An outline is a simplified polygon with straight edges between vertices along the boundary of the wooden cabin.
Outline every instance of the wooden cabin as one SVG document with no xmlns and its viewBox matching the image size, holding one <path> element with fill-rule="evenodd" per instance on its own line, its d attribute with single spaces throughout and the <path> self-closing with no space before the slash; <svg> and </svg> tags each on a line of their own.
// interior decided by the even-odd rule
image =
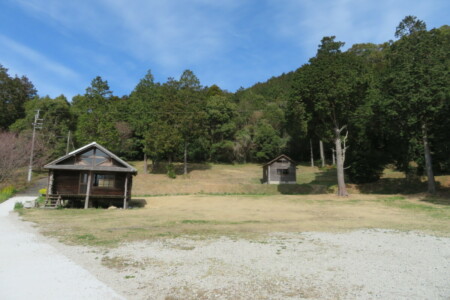
<svg viewBox="0 0 450 300">
<path fill-rule="evenodd" d="M 290 158 L 283 154 L 263 165 L 263 183 L 270 184 L 296 184 L 296 163 Z"/>
<path fill-rule="evenodd" d="M 48 177 L 47 200 L 52 199 L 66 200 L 76 206 L 81 204 L 85 209 L 94 205 L 120 205 L 126 208 L 131 197 L 132 181 L 132 177 L 137 174 L 137 170 L 108 150 L 95 142 L 93 142 L 78 149 L 45 165 L 44 168 L 49 170 Z"/>
</svg>

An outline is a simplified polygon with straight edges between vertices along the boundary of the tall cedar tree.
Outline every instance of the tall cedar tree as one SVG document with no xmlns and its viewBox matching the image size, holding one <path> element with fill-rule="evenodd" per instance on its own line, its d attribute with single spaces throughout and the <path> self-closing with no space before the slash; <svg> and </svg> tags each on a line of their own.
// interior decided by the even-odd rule
<svg viewBox="0 0 450 300">
<path fill-rule="evenodd" d="M 204 104 L 203 93 L 201 93 L 201 86 L 199 80 L 191 70 L 185 70 L 181 76 L 179 81 L 177 94 L 173 104 L 174 113 L 176 114 L 176 123 L 182 138 L 184 149 L 183 148 L 184 158 L 184 174 L 187 175 L 187 166 L 188 146 L 202 135 L 204 134 L 204 127 L 203 125 L 206 119 L 206 114 L 204 110 Z"/>
<path fill-rule="evenodd" d="M 309 65 L 303 66 L 304 70 L 301 79 L 296 88 L 300 99 L 295 100 L 304 106 L 312 113 L 311 122 L 315 122 L 314 127 L 323 127 L 323 130 L 331 130 L 336 150 L 336 160 L 338 187 L 338 196 L 348 196 L 345 184 L 344 169 L 346 146 L 347 128 L 348 123 L 360 106 L 364 103 L 368 86 L 367 77 L 367 72 L 363 59 L 351 53 L 342 53 L 340 49 L 345 43 L 335 41 L 335 36 L 323 38 L 319 47 L 316 57 L 310 59 Z"/>
<path fill-rule="evenodd" d="M 392 45 L 387 56 L 389 66 L 387 73 L 385 86 L 391 101 L 391 107 L 395 112 L 396 124 L 403 124 L 399 130 L 412 137 L 410 140 L 414 140 L 414 136 L 421 138 L 426 172 L 428 179 L 428 193 L 435 193 L 436 189 L 432 164 L 429 137 L 429 130 L 438 115 L 449 102 L 449 73 L 450 43 L 449 36 L 436 29 L 426 31 L 425 23 L 418 20 L 414 17 L 408 16 L 398 25 L 396 35 L 401 38 Z"/>
</svg>

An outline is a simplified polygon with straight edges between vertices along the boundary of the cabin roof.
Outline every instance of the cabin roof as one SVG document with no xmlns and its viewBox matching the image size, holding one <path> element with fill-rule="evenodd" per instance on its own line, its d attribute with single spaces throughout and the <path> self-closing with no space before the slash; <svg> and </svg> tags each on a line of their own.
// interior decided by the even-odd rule
<svg viewBox="0 0 450 300">
<path fill-rule="evenodd" d="M 124 172 L 128 173 L 132 173 L 136 174 L 137 170 L 126 162 L 107 149 L 96 142 L 92 142 L 65 155 L 45 165 L 44 168 L 49 169 L 74 170 L 102 171 Z M 78 154 L 79 154 L 84 152 L 92 148 L 97 148 L 105 153 L 113 159 L 119 164 L 123 166 L 107 166 L 85 165 L 58 164 L 68 159 L 73 158 Z"/>
<path fill-rule="evenodd" d="M 280 155 L 263 165 L 263 166 L 267 166 L 272 164 L 278 160 L 282 158 L 284 158 L 291 162 L 292 164 L 296 165 L 296 162 L 286 155 L 284 154 L 282 154 Z"/>
</svg>

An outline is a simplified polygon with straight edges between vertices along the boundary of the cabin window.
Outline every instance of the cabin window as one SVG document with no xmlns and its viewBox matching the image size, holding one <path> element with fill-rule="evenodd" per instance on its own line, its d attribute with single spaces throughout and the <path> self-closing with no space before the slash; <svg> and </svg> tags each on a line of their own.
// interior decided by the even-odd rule
<svg viewBox="0 0 450 300">
<path fill-rule="evenodd" d="M 277 175 L 288 175 L 289 173 L 289 169 L 277 169 Z"/>
<path fill-rule="evenodd" d="M 110 174 L 94 174 L 94 182 L 93 186 L 98 187 L 109 188 L 113 188 L 114 186 L 115 176 Z"/>
<path fill-rule="evenodd" d="M 79 160 L 80 164 L 85 165 L 99 165 L 105 162 L 110 160 L 110 158 L 107 154 L 102 151 L 98 149 L 92 149 L 88 151 L 84 153 L 83 153 L 79 156 Z"/>
<path fill-rule="evenodd" d="M 80 155 L 80 160 L 82 164 L 87 165 L 91 165 L 93 161 L 94 153 L 94 149 L 92 149 Z"/>
<path fill-rule="evenodd" d="M 95 157 L 94 160 L 94 164 L 97 165 L 102 163 L 108 160 L 109 158 L 109 156 L 105 153 L 102 151 L 98 149 L 96 149 Z"/>
</svg>

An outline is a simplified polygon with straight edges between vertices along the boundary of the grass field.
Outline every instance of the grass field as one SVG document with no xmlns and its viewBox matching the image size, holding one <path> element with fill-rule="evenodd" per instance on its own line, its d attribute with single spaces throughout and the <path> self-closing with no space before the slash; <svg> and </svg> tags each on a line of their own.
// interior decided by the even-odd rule
<svg viewBox="0 0 450 300">
<path fill-rule="evenodd" d="M 187 176 L 182 175 L 182 164 L 176 164 L 178 176 L 174 179 L 168 178 L 163 170 L 164 166 L 160 166 L 161 172 L 154 174 L 143 174 L 143 162 L 136 162 L 132 164 L 138 169 L 139 174 L 134 178 L 133 187 L 133 195 L 138 196 L 208 194 L 239 194 L 262 195 L 297 194 L 321 194 L 332 193 L 336 191 L 336 172 L 334 168 L 327 168 L 321 171 L 319 168 L 302 165 L 297 166 L 297 185 L 271 185 L 261 184 L 262 172 L 262 166 L 255 164 L 222 165 L 218 164 L 189 164 L 189 172 Z M 407 182 L 403 173 L 387 169 L 382 178 L 376 183 L 357 185 L 349 184 L 348 188 L 351 193 L 382 194 L 412 194 L 426 191 L 426 185 L 425 178 L 419 178 L 414 182 Z M 438 183 L 442 188 L 442 192 L 447 192 L 450 187 L 450 176 L 436 176 Z"/>
<path fill-rule="evenodd" d="M 338 197 L 326 191 L 331 191 L 335 185 L 334 170 L 321 171 L 316 168 L 299 166 L 298 184 L 289 186 L 263 185 L 259 182 L 261 170 L 258 165 L 199 165 L 194 167 L 187 177 L 179 176 L 175 179 L 169 179 L 165 174 L 139 174 L 134 180 L 132 205 L 139 203 L 144 207 L 128 210 L 78 209 L 46 210 L 20 210 L 26 220 L 37 223 L 44 233 L 58 238 L 65 243 L 99 246 L 116 246 L 123 242 L 150 239 L 169 238 L 188 235 L 194 238 L 202 238 L 214 236 L 260 237 L 273 232 L 338 231 L 365 228 L 381 228 L 403 230 L 420 230 L 443 235 L 450 235 L 450 201 L 445 191 L 440 195 L 431 198 L 423 194 L 410 194 L 415 190 L 423 187 L 423 182 L 411 187 L 403 194 L 392 194 L 403 186 L 407 186 L 400 173 L 388 171 L 380 182 L 386 185 L 375 184 L 363 186 L 350 185 L 351 196 L 344 198 Z M 440 177 L 441 186 L 445 187 L 448 177 Z M 370 194 L 360 192 L 363 190 L 372 190 Z M 138 169 L 143 166 L 137 163 Z"/>
</svg>

